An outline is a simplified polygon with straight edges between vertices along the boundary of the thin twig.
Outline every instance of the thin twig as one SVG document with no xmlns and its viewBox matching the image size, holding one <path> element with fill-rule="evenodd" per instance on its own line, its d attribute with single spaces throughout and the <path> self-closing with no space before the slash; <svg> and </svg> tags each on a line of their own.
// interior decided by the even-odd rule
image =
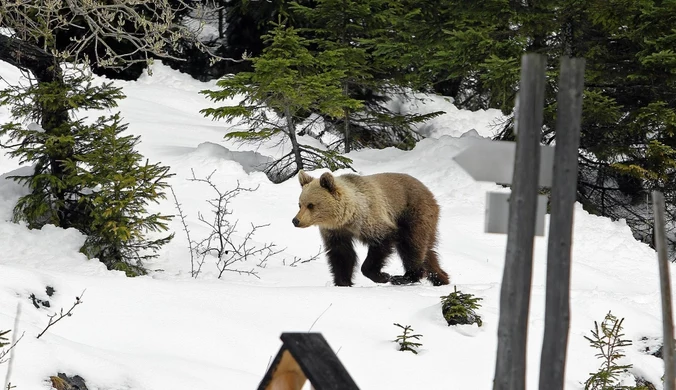
<svg viewBox="0 0 676 390">
<path fill-rule="evenodd" d="M 332 305 L 332 303 L 330 303 L 328 307 L 318 316 L 312 324 L 308 332 L 309 333 L 316 323 L 323 315 Z"/>
<path fill-rule="evenodd" d="M 175 205 L 179 213 L 179 216 L 188 241 L 190 255 L 191 273 L 191 277 L 196 278 L 200 272 L 196 272 L 195 269 L 194 253 L 193 242 L 190 236 L 190 232 L 187 226 L 186 220 L 186 216 L 184 214 L 180 204 L 173 189 L 173 186 L 169 186 L 170 190 L 174 199 Z"/>
<path fill-rule="evenodd" d="M 81 299 L 87 289 L 84 289 L 80 296 L 75 298 L 75 301 L 72 307 L 65 313 L 63 313 L 63 309 L 62 307 L 59 314 L 54 314 L 49 317 L 49 322 L 45 329 L 39 334 L 37 336 L 38 339 L 52 326 L 58 322 L 65 317 L 68 317 L 72 315 L 72 312 L 76 306 L 82 303 Z M 56 320 L 53 319 L 56 318 Z"/>
</svg>

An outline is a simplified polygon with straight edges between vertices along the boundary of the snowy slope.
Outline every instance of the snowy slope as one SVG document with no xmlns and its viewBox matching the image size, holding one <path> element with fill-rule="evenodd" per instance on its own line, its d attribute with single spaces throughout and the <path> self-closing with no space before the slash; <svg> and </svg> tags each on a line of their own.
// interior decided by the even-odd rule
<svg viewBox="0 0 676 390">
<path fill-rule="evenodd" d="M 152 76 L 133 82 L 116 82 L 128 97 L 119 105 L 130 132 L 143 136 L 139 150 L 152 161 L 170 165 L 175 176 L 170 179 L 194 238 L 207 233 L 196 217 L 198 212 L 208 213 L 209 187 L 188 180 L 194 171 L 199 178 L 214 173 L 214 182 L 222 189 L 259 186 L 255 192 L 240 195 L 232 201 L 233 219 L 239 219 L 239 226 L 270 224 L 255 234 L 257 243 L 273 242 L 285 250 L 260 267 L 255 259 L 238 267 L 257 270 L 259 278 L 227 272 L 219 279 L 211 259 L 197 280 L 191 278 L 188 246 L 178 217 L 170 225 L 177 236 L 147 268 L 154 271 L 144 277 L 128 278 L 77 252 L 85 237 L 76 231 L 48 227 L 34 231 L 8 221 L 14 203 L 23 190 L 10 181 L 0 180 L 0 330 L 13 328 L 17 303 L 22 303 L 18 332 L 26 333 L 16 349 L 11 381 L 20 390 L 49 388 L 48 377 L 60 372 L 84 377 L 90 389 L 255 389 L 281 344 L 278 336 L 283 332 L 321 331 L 361 389 L 491 389 L 494 368 L 499 300 L 506 236 L 483 234 L 485 191 L 500 189 L 495 184 L 474 182 L 451 158 L 480 137 L 494 134 L 491 125 L 501 119 L 499 111 L 471 112 L 460 110 L 437 96 L 423 106 L 399 102 L 401 109 L 428 111 L 441 108 L 449 111 L 420 130 L 429 136 L 408 153 L 395 149 L 355 151 L 349 154 L 360 174 L 390 171 L 410 173 L 432 188 L 442 207 L 439 251 L 443 268 L 451 274 L 451 286 L 433 287 L 427 281 L 413 286 L 376 285 L 358 273 L 354 288 L 334 288 L 324 257 L 290 267 L 293 257 L 310 258 L 320 249 L 319 231 L 292 227 L 300 188 L 296 179 L 273 185 L 255 165 L 284 152 L 272 144 L 262 146 L 238 145 L 222 139 L 231 125 L 204 118 L 198 111 L 213 104 L 197 93 L 216 83 L 199 83 L 158 63 Z M 571 306 L 572 310 L 566 389 L 578 389 L 599 363 L 583 337 L 609 310 L 624 319 L 625 333 L 636 344 L 626 349 L 626 363 L 634 363 L 634 371 L 659 386 L 663 362 L 639 349 L 641 337 L 661 338 L 659 287 L 655 252 L 634 240 L 626 224 L 590 215 L 577 205 L 575 213 Z M 528 354 L 528 387 L 537 388 L 544 309 L 544 284 L 547 237 L 536 238 Z M 441 315 L 439 297 L 453 291 L 453 286 L 481 297 L 484 327 L 468 326 L 448 327 Z M 424 337 L 419 355 L 397 351 L 393 339 L 400 333 L 393 323 L 409 324 Z M 83 303 L 75 308 L 74 313 L 36 339 L 55 311 L 68 309 L 84 290 Z M 0 154 L 0 174 L 6 174 L 19 167 L 18 162 Z M 11 66 L 0 62 L 0 75 L 11 81 L 20 77 Z M 30 294 L 50 301 L 51 307 L 37 309 L 30 303 Z M 171 197 L 155 208 L 167 214 L 177 214 Z M 392 273 L 402 272 L 395 255 L 387 268 Z M 9 120 L 7 111 L 0 108 L 0 123 Z M 45 294 L 46 285 L 57 290 L 51 298 Z M 358 245 L 358 253 L 363 260 L 367 248 Z M 0 366 L 0 378 L 5 378 L 7 363 Z"/>
</svg>

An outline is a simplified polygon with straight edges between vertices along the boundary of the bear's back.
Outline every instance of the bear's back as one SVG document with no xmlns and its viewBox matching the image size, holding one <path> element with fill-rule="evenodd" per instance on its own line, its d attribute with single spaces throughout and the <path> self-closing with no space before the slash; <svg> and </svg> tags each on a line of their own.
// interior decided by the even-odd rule
<svg viewBox="0 0 676 390">
<path fill-rule="evenodd" d="M 393 216 L 408 210 L 419 210 L 422 208 L 438 210 L 438 205 L 432 192 L 420 181 L 414 177 L 403 173 L 387 172 L 361 176 L 354 174 L 348 174 L 341 176 L 358 191 L 365 195 L 370 201 L 370 203 L 385 203 L 387 208 Z"/>
</svg>

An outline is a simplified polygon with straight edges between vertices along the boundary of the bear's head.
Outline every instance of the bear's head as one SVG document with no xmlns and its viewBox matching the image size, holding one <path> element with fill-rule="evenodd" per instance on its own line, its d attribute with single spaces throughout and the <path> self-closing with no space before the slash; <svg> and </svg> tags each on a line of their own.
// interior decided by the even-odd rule
<svg viewBox="0 0 676 390">
<path fill-rule="evenodd" d="M 295 226 L 301 228 L 309 227 L 314 225 L 325 228 L 335 228 L 339 226 L 345 205 L 341 201 L 343 194 L 339 184 L 331 174 L 327 172 L 321 175 L 319 179 L 314 178 L 301 169 L 298 176 L 302 189 L 299 199 L 299 211 L 292 221 Z"/>
</svg>

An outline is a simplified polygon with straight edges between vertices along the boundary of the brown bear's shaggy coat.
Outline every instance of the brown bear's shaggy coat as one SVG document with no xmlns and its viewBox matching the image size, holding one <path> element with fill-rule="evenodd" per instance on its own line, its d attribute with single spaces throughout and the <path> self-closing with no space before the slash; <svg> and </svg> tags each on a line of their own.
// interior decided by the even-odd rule
<svg viewBox="0 0 676 390">
<path fill-rule="evenodd" d="M 317 180 L 301 170 L 299 176 L 302 191 L 299 200 L 299 211 L 292 223 L 297 227 L 303 228 L 315 225 L 319 227 L 327 252 L 330 267 L 336 286 L 351 286 L 353 273 L 358 258 L 353 246 L 353 238 L 369 246 L 367 256 L 361 268 L 362 273 L 376 283 L 404 284 L 417 282 L 425 277 L 436 286 L 449 284 L 448 274 L 440 268 L 437 254 L 434 249 L 436 245 L 439 207 L 433 195 L 424 184 L 409 175 L 398 173 L 383 173 L 365 176 L 350 174 L 334 176 L 327 172 Z M 404 275 L 392 276 L 382 271 L 388 256 L 393 253 L 395 247 L 401 258 L 405 271 Z"/>
</svg>

